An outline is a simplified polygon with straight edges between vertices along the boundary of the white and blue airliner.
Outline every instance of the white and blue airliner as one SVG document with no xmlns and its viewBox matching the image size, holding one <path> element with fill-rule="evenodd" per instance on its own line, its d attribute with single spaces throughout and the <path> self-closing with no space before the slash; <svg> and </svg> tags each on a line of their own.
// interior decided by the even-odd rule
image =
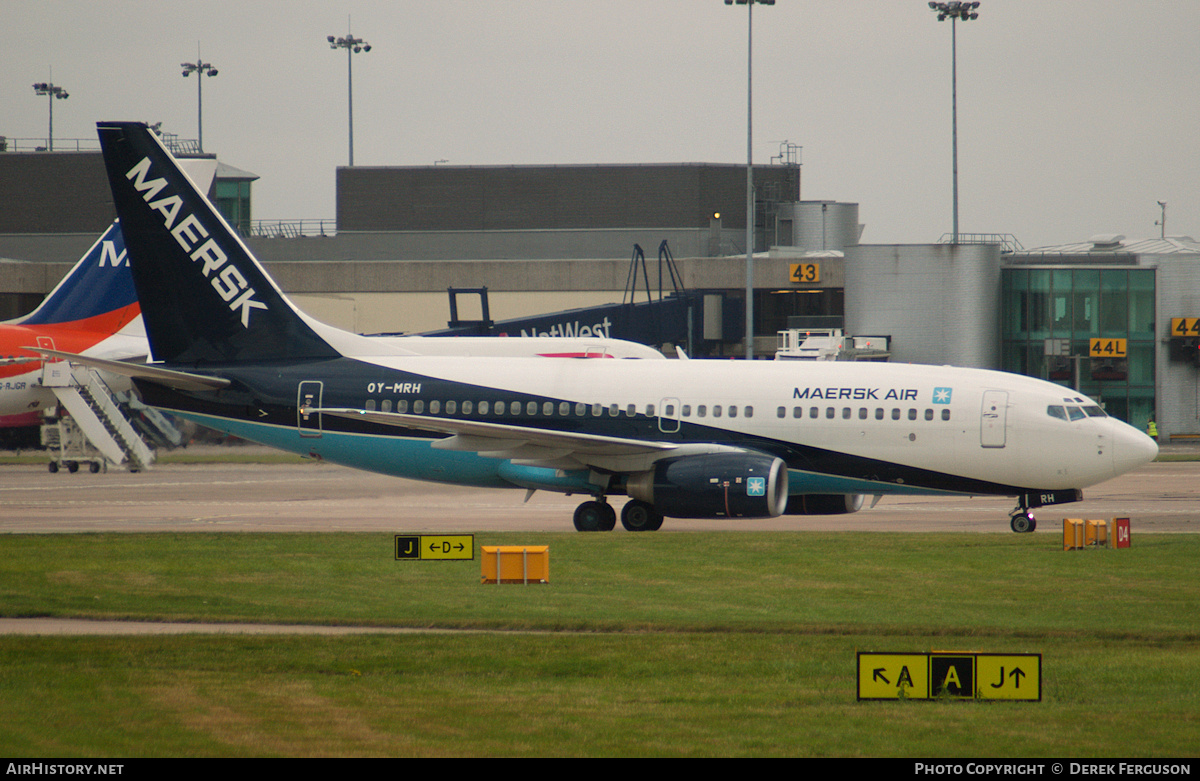
<svg viewBox="0 0 1200 781">
<path fill-rule="evenodd" d="M 886 363 L 671 360 L 554 360 L 532 357 L 418 355 L 319 323 L 293 306 L 211 204 L 200 194 L 152 132 L 141 123 L 107 122 L 98 125 L 101 143 L 154 363 L 117 368 L 131 376 L 147 404 L 248 440 L 337 463 L 396 476 L 464 485 L 555 491 L 588 496 L 573 515 L 577 530 L 612 530 L 618 516 L 609 499 L 628 496 L 619 516 L 628 530 L 657 530 L 665 518 L 746 518 L 854 512 L 870 497 L 892 494 L 999 495 L 1016 498 L 1010 526 L 1017 532 L 1035 528 L 1032 508 L 1078 500 L 1083 489 L 1144 465 L 1158 454 L 1155 442 L 1071 389 L 1037 379 L 995 371 Z"/>
</svg>

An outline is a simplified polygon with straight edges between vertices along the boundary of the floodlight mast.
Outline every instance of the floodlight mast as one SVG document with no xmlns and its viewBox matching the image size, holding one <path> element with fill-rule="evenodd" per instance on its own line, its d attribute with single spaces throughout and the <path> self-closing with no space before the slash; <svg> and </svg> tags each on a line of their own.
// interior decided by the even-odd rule
<svg viewBox="0 0 1200 781">
<path fill-rule="evenodd" d="M 63 88 L 52 83 L 36 83 L 32 85 L 37 95 L 44 95 L 48 97 L 49 105 L 48 141 L 47 150 L 53 152 L 53 107 L 55 99 L 65 99 L 69 98 L 69 93 Z"/>
<path fill-rule="evenodd" d="M 352 69 L 352 53 L 369 52 L 371 48 L 370 44 L 360 38 L 356 38 L 349 32 L 346 37 L 326 36 L 331 49 L 345 48 L 347 52 L 348 72 L 348 114 L 349 136 L 349 166 L 354 167 L 353 120 L 353 92 Z"/>
<path fill-rule="evenodd" d="M 938 22 L 950 19 L 952 24 L 952 145 L 953 167 L 953 241 L 956 245 L 959 241 L 958 157 L 956 66 L 956 31 L 955 24 L 957 20 L 969 21 L 978 18 L 977 10 L 980 4 L 977 0 L 969 1 L 953 0 L 949 2 L 928 2 L 929 8 L 936 13 Z"/>
<path fill-rule="evenodd" d="M 746 234 L 745 347 L 745 358 L 751 361 L 754 357 L 754 326 L 753 254 L 754 248 L 755 207 L 753 182 L 752 133 L 752 9 L 755 4 L 774 5 L 776 0 L 736 0 L 737 5 L 746 5 L 748 10 L 747 81 L 747 185 Z M 733 5 L 735 0 L 724 0 L 726 5 Z"/>
<path fill-rule="evenodd" d="M 197 74 L 197 83 L 198 91 L 197 95 L 198 111 L 198 143 L 199 151 L 203 153 L 202 94 L 202 86 L 205 76 L 214 77 L 218 75 L 218 70 L 210 63 L 204 62 L 199 56 L 199 46 L 198 48 L 198 60 L 194 63 L 185 62 L 181 64 L 183 77 L 187 77 L 193 73 Z"/>
</svg>

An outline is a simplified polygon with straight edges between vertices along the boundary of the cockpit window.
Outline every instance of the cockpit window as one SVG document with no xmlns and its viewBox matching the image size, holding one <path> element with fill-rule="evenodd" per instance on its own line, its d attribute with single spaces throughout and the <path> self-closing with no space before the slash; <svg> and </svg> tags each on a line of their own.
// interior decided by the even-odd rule
<svg viewBox="0 0 1200 781">
<path fill-rule="evenodd" d="M 1103 409 L 1096 405 L 1084 406 L 1083 410 L 1088 417 L 1096 417 L 1103 418 L 1107 416 Z"/>
<path fill-rule="evenodd" d="M 1066 409 L 1071 421 L 1074 421 L 1084 419 L 1086 416 L 1083 411 L 1083 410 L 1076 406 L 1068 406 Z"/>
<path fill-rule="evenodd" d="M 1049 405 L 1047 408 L 1047 414 L 1051 417 L 1061 419 L 1065 421 L 1067 418 L 1066 412 L 1063 406 L 1055 405 Z"/>
</svg>

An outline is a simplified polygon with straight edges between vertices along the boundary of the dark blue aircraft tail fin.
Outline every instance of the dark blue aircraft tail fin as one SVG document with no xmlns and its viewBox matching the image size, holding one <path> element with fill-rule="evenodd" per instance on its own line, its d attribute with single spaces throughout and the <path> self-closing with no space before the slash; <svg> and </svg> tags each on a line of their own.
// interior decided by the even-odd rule
<svg viewBox="0 0 1200 781">
<path fill-rule="evenodd" d="M 340 353 L 315 330 L 323 327 L 294 308 L 230 227 L 144 123 L 98 122 L 101 146 L 152 353 L 154 360 L 189 365 L 334 358 Z"/>
</svg>

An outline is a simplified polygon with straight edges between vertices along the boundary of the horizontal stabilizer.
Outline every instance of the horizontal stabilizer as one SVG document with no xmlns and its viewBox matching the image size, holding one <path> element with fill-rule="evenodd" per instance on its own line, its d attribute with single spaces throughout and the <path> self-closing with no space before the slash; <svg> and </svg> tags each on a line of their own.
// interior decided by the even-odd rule
<svg viewBox="0 0 1200 781">
<path fill-rule="evenodd" d="M 228 386 L 231 382 L 227 379 L 161 368 L 145 364 L 137 364 L 101 359 L 38 347 L 25 347 L 24 349 L 39 353 L 47 357 L 64 359 L 72 363 L 87 366 L 123 376 L 151 381 L 180 390 L 191 391 L 217 390 Z"/>
</svg>

